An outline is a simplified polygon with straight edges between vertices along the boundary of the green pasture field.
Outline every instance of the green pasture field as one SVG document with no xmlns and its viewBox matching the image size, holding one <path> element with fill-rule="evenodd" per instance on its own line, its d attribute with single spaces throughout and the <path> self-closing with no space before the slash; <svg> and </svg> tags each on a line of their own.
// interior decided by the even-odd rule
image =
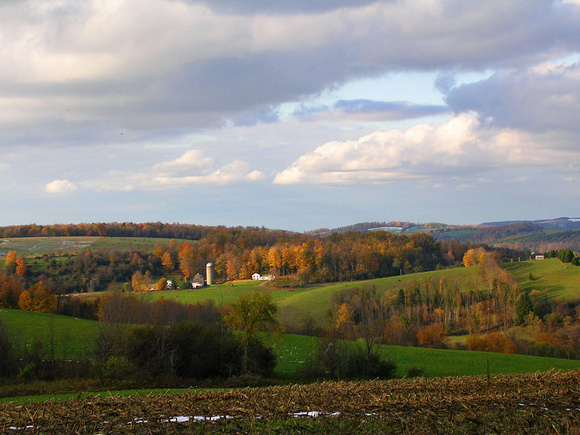
<svg viewBox="0 0 580 435">
<path fill-rule="evenodd" d="M 489 361 L 489 374 L 541 372 L 552 370 L 580 370 L 580 361 L 522 355 L 493 353 L 457 350 L 420 348 L 388 345 L 376 345 L 377 350 L 384 358 L 394 361 L 397 365 L 397 377 L 404 377 L 411 367 L 421 368 L 425 377 L 460 376 L 482 375 L 486 374 Z M 266 339 L 278 354 L 278 364 L 275 371 L 277 374 L 294 377 L 308 356 L 316 348 L 317 338 L 290 334 L 286 334 L 281 338 L 273 336 Z"/>
<path fill-rule="evenodd" d="M 281 310 L 288 309 L 299 319 L 307 315 L 311 315 L 322 323 L 327 317 L 327 313 L 332 307 L 332 295 L 339 291 L 367 286 L 374 286 L 378 294 L 384 294 L 397 291 L 415 281 L 432 282 L 434 286 L 439 286 L 439 281 L 443 277 L 461 288 L 471 285 L 479 272 L 477 268 L 458 268 L 441 270 L 361 281 L 330 284 L 310 287 L 303 291 L 290 292 L 277 301 Z"/>
<path fill-rule="evenodd" d="M 268 287 L 264 281 L 249 281 L 237 281 L 232 283 L 220 284 L 216 284 L 198 289 L 170 291 L 155 291 L 147 293 L 147 298 L 154 300 L 158 298 L 171 299 L 187 304 L 193 304 L 203 302 L 209 300 L 213 300 L 219 306 L 227 305 L 236 301 L 241 294 L 256 290 L 262 290 L 268 292 L 272 295 L 273 300 L 277 303 L 295 294 L 307 291 L 306 289 L 279 289 Z"/>
<path fill-rule="evenodd" d="M 0 239 L 0 258 L 5 258 L 10 250 L 16 251 L 20 257 L 30 258 L 31 257 L 39 257 L 45 255 L 54 255 L 58 257 L 67 254 L 77 255 L 88 250 L 107 250 L 116 249 L 122 251 L 128 251 L 153 252 L 156 244 L 160 244 L 167 249 L 171 239 L 166 238 L 112 237 L 99 237 L 79 236 L 77 237 L 32 237 Z M 186 240 L 176 239 L 178 246 Z M 188 240 L 191 244 L 197 242 Z"/>
<path fill-rule="evenodd" d="M 449 239 L 464 240 L 473 236 L 477 234 L 478 230 L 474 229 L 451 229 L 453 230 L 444 231 L 440 233 L 440 237 L 445 239 Z"/>
<path fill-rule="evenodd" d="M 115 249 L 121 251 L 153 252 L 157 243 L 167 249 L 171 239 L 167 238 L 126 237 L 100 237 L 91 248 L 95 250 L 106 250 Z M 189 240 L 175 239 L 179 247 L 183 242 L 196 243 L 196 241 Z"/>
<path fill-rule="evenodd" d="M 57 359 L 86 359 L 86 350 L 92 346 L 92 339 L 97 331 L 97 322 L 88 320 L 56 315 L 17 310 L 0 309 L 0 321 L 6 328 L 13 343 L 17 346 L 30 346 L 38 338 L 47 343 L 52 334 L 54 340 Z"/>
<path fill-rule="evenodd" d="M 488 360 L 490 365 L 490 374 L 547 371 L 552 369 L 567 370 L 580 369 L 580 361 L 538 357 L 477 352 L 419 348 L 397 346 L 377 345 L 377 349 L 383 356 L 397 363 L 397 376 L 404 376 L 410 367 L 418 367 L 424 369 L 424 375 L 428 377 L 477 375 L 486 373 Z M 4 323 L 12 338 L 18 338 L 21 344 L 31 343 L 35 336 L 50 338 L 52 328 L 56 344 L 56 357 L 70 359 L 75 358 L 82 359 L 86 357 L 86 349 L 91 347 L 92 339 L 97 330 L 98 322 L 48 314 L 2 309 L 0 313 L 0 320 Z M 278 356 L 278 364 L 275 371 L 278 375 L 295 379 L 300 367 L 317 345 L 317 338 L 290 334 L 281 335 L 272 334 L 263 338 L 272 346 Z"/>
<path fill-rule="evenodd" d="M 69 253 L 74 255 L 83 252 L 94 245 L 101 237 L 28 237 L 24 238 L 20 238 L 0 239 L 0 258 L 5 258 L 10 250 L 14 250 L 22 257 L 31 257 L 54 254 L 59 255 Z"/>
<path fill-rule="evenodd" d="M 580 299 L 580 267 L 569 264 L 565 264 L 557 259 L 551 258 L 543 260 L 531 260 L 519 262 L 505 263 L 502 267 L 513 275 L 514 275 L 522 289 L 529 292 L 533 290 L 537 290 L 541 292 L 547 292 L 550 298 L 556 298 L 562 300 L 576 300 Z M 530 272 L 531 274 L 534 279 L 530 279 Z"/>
<path fill-rule="evenodd" d="M 367 286 L 374 286 L 378 294 L 396 291 L 414 281 L 432 282 L 434 286 L 439 286 L 439 280 L 443 277 L 461 288 L 472 285 L 479 272 L 478 267 L 470 268 L 456 268 L 361 281 L 308 286 L 304 288 L 273 288 L 263 281 L 239 281 L 229 284 L 219 284 L 197 290 L 163 291 L 147 293 L 147 297 L 153 299 L 162 297 L 166 299 L 173 299 L 183 303 L 197 303 L 212 299 L 218 305 L 223 305 L 235 302 L 240 294 L 258 289 L 271 293 L 274 301 L 279 305 L 281 313 L 291 321 L 303 319 L 306 315 L 310 315 L 319 321 L 320 326 L 325 326 L 328 311 L 332 308 L 332 294 L 349 289 Z"/>
</svg>

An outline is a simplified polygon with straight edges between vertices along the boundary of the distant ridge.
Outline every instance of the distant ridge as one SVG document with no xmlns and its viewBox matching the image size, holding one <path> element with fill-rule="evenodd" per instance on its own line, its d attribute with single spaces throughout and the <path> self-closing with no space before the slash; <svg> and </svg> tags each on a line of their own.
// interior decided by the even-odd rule
<svg viewBox="0 0 580 435">
<path fill-rule="evenodd" d="M 331 229 L 325 228 L 312 231 L 307 234 L 322 237 L 335 233 L 379 231 L 386 231 L 396 234 L 410 235 L 414 233 L 427 233 L 439 240 L 454 240 L 509 248 L 526 249 L 539 252 L 569 248 L 580 252 L 580 218 L 560 217 L 552 219 L 485 222 L 478 225 L 450 225 L 434 222 L 421 224 L 401 221 L 381 222 L 367 222 Z"/>
<path fill-rule="evenodd" d="M 559 217 L 554 219 L 534 220 L 519 220 L 509 221 L 487 222 L 480 224 L 482 226 L 499 226 L 510 225 L 520 223 L 529 223 L 541 226 L 545 228 L 551 228 L 574 229 L 580 229 L 580 218 Z"/>
</svg>

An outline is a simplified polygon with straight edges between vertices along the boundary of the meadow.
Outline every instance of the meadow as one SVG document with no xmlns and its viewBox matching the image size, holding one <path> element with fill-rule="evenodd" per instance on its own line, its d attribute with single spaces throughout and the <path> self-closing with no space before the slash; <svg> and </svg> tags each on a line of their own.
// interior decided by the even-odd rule
<svg viewBox="0 0 580 435">
<path fill-rule="evenodd" d="M 524 290 L 528 292 L 535 290 L 542 292 L 547 292 L 549 298 L 564 300 L 576 300 L 580 298 L 580 268 L 571 264 L 566 264 L 554 258 L 542 260 L 536 260 L 508 263 L 503 264 L 503 268 L 515 276 L 520 287 Z"/>
<path fill-rule="evenodd" d="M 0 239 L 0 258 L 4 258 L 10 250 L 16 251 L 20 257 L 28 258 L 33 257 L 40 257 L 44 255 L 59 256 L 66 254 L 77 255 L 88 250 L 109 250 L 153 252 L 157 243 L 167 249 L 171 239 L 165 238 L 127 237 L 72 236 L 70 237 L 29 237 Z M 176 239 L 178 246 L 186 240 Z M 191 244 L 196 242 L 188 240 Z"/>
<path fill-rule="evenodd" d="M 75 255 L 85 251 L 88 248 L 93 246 L 101 237 L 83 237 L 34 237 L 18 238 L 0 239 L 0 258 L 6 257 L 10 250 L 16 251 L 20 257 L 31 257 L 47 255 L 62 255 L 68 253 Z"/>
<path fill-rule="evenodd" d="M 580 370 L 580 361 L 520 355 L 422 348 L 382 345 L 375 345 L 382 356 L 397 363 L 397 376 L 404 377 L 411 367 L 422 368 L 426 377 L 481 375 L 487 373 L 488 367 L 491 374 L 516 373 L 556 370 Z M 12 337 L 17 338 L 21 345 L 30 345 L 36 337 L 47 341 L 53 336 L 56 348 L 56 357 L 64 359 L 85 359 L 97 332 L 98 322 L 48 314 L 1 309 L 0 318 Z M 317 339 L 313 337 L 289 334 L 272 334 L 263 336 L 264 340 L 273 348 L 278 357 L 275 373 L 283 378 L 300 379 L 300 368 L 317 345 Z"/>
<path fill-rule="evenodd" d="M 274 300 L 278 305 L 283 315 L 288 317 L 288 320 L 295 320 L 299 321 L 308 315 L 316 319 L 322 326 L 326 326 L 327 315 L 332 306 L 332 297 L 335 293 L 351 289 L 372 286 L 379 295 L 396 291 L 415 281 L 430 281 L 438 285 L 439 280 L 443 277 L 462 287 L 472 285 L 476 276 L 479 272 L 477 268 L 456 268 L 368 280 L 328 284 L 312 285 L 294 288 L 276 288 L 263 281 L 239 281 L 222 284 L 217 284 L 197 290 L 161 291 L 149 292 L 146 297 L 151 300 L 163 297 L 165 299 L 174 299 L 183 303 L 198 303 L 208 300 L 212 300 L 219 306 L 228 304 L 235 301 L 242 293 L 258 289 L 269 292 Z"/>
</svg>

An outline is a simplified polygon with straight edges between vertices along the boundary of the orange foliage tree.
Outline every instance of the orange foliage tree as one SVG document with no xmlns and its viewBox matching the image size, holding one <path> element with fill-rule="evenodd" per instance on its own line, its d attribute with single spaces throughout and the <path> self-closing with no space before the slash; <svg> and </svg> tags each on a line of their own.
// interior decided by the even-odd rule
<svg viewBox="0 0 580 435">
<path fill-rule="evenodd" d="M 417 338 L 419 343 L 422 347 L 433 348 L 445 348 L 447 345 L 447 334 L 444 328 L 440 325 L 430 325 L 421 329 L 417 333 Z"/>
<path fill-rule="evenodd" d="M 38 283 L 27 290 L 23 291 L 19 297 L 18 306 L 21 310 L 49 313 L 56 313 L 57 305 L 56 295 L 49 293 L 42 283 Z"/>
<path fill-rule="evenodd" d="M 487 334 L 481 337 L 473 334 L 469 335 L 466 342 L 468 350 L 511 354 L 515 353 L 515 344 L 508 338 L 498 332 L 492 332 L 494 333 Z"/>
</svg>

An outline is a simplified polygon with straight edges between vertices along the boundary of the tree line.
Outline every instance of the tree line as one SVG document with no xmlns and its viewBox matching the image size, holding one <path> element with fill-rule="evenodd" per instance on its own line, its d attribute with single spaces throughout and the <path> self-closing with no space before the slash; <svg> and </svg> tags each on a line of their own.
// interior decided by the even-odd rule
<svg viewBox="0 0 580 435">
<path fill-rule="evenodd" d="M 369 350 L 377 343 L 438 348 L 452 347 L 484 351 L 528 354 L 576 359 L 580 358 L 580 300 L 564 302 L 548 298 L 547 294 L 536 290 L 528 293 L 520 289 L 514 277 L 499 266 L 497 253 L 477 248 L 468 250 L 464 256 L 464 265 L 478 270 L 469 282 L 459 282 L 457 278 L 443 276 L 438 279 L 416 279 L 400 287 L 397 291 L 378 294 L 374 286 L 368 285 L 350 288 L 334 294 L 332 300 L 332 308 L 328 313 L 331 327 L 328 331 L 315 326 L 314 319 L 305 319 L 304 325 L 295 325 L 295 332 L 338 337 L 349 340 L 361 339 Z M 469 334 L 465 345 L 453 345 L 448 341 L 449 336 Z"/>
</svg>

